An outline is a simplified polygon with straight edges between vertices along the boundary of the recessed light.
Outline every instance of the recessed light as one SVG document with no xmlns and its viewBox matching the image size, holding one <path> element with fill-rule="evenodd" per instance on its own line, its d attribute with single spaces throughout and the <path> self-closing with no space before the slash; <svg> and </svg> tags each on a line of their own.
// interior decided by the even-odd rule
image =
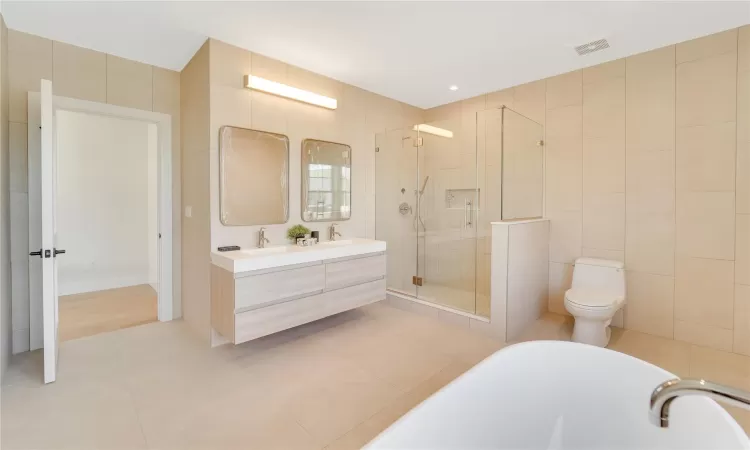
<svg viewBox="0 0 750 450">
<path fill-rule="evenodd" d="M 458 90 L 458 86 L 454 85 L 451 85 L 449 88 L 449 90 L 453 91 L 457 91 Z"/>
</svg>

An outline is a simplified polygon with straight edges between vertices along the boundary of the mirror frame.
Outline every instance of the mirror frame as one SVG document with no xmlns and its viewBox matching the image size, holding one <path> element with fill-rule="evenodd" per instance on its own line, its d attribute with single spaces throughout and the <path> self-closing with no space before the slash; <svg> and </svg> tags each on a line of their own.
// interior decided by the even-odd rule
<svg viewBox="0 0 750 450">
<path fill-rule="evenodd" d="M 352 147 L 347 144 L 319 139 L 311 138 L 306 138 L 301 141 L 300 152 L 300 216 L 303 222 L 313 223 L 345 221 L 351 220 L 352 211 L 351 210 L 353 194 L 352 193 Z M 330 144 L 340 145 L 348 148 L 349 154 L 350 184 L 349 199 L 350 213 L 348 218 L 332 218 L 320 220 L 309 220 L 305 219 L 306 205 L 306 189 L 304 181 L 304 170 L 307 170 L 304 157 L 305 145 L 308 141 L 312 141 Z"/>
<path fill-rule="evenodd" d="M 290 191 L 289 187 L 290 177 L 290 141 L 288 136 L 283 134 L 229 125 L 224 125 L 219 128 L 219 147 L 218 155 L 219 159 L 218 163 L 219 175 L 219 217 L 221 225 L 230 227 L 274 225 L 288 223 L 290 215 Z M 223 169 L 224 154 L 223 141 L 223 131 L 227 128 L 231 128 L 267 134 L 283 139 L 286 144 L 286 177 L 287 181 L 286 196 L 286 202 L 287 204 L 285 217 L 283 222 L 263 224 L 226 224 L 222 214 L 223 210 Z"/>
</svg>

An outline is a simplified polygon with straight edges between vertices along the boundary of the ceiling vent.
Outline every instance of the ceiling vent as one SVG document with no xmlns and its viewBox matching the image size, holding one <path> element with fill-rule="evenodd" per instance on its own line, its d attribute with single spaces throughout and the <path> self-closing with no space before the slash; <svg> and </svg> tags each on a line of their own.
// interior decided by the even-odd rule
<svg viewBox="0 0 750 450">
<path fill-rule="evenodd" d="M 610 47 L 606 39 L 601 39 L 586 44 L 580 45 L 575 47 L 576 52 L 581 56 L 601 50 L 602 50 Z"/>
</svg>

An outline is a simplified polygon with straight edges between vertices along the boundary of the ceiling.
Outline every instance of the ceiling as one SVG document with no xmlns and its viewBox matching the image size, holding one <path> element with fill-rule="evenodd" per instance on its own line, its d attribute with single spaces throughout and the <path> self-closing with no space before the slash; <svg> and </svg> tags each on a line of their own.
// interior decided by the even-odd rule
<svg viewBox="0 0 750 450">
<path fill-rule="evenodd" d="M 432 107 L 750 23 L 750 1 L 617 2 L 528 1 L 524 2 L 336 2 L 110 1 L 23 1 L 2 1 L 2 12 L 9 28 L 22 31 L 170 69 L 181 70 L 208 36 L 419 107 Z M 611 48 L 579 57 L 572 47 L 605 37 Z M 447 89 L 457 84 L 457 92 Z"/>
</svg>

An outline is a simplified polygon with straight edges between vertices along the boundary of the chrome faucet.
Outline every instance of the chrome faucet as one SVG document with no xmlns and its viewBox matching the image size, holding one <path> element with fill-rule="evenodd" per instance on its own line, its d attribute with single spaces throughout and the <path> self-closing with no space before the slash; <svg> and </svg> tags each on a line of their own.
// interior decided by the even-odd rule
<svg viewBox="0 0 750 450">
<path fill-rule="evenodd" d="M 661 428 L 667 428 L 669 424 L 670 407 L 675 399 L 682 396 L 705 396 L 717 401 L 748 410 L 750 410 L 750 392 L 744 391 L 703 380 L 690 380 L 673 379 L 660 384 L 651 394 L 649 417 L 651 424 Z"/>
<path fill-rule="evenodd" d="M 336 236 L 337 236 L 341 237 L 341 233 L 337 232 L 335 227 L 339 225 L 337 223 L 333 223 L 329 228 L 329 240 L 331 241 L 335 241 Z"/>
<path fill-rule="evenodd" d="M 265 237 L 265 232 L 266 228 L 262 226 L 259 230 L 258 235 L 258 247 L 261 248 L 265 248 L 265 245 L 271 241 Z"/>
</svg>

